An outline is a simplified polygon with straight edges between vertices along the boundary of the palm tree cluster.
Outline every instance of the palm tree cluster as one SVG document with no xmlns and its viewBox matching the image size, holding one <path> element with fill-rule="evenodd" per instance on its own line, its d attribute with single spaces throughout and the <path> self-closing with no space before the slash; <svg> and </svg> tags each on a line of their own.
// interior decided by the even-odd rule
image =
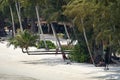
<svg viewBox="0 0 120 80">
<path fill-rule="evenodd" d="M 118 0 L 1 0 L 0 3 L 0 14 L 4 16 L 4 18 L 8 17 L 10 19 L 11 19 L 12 27 L 14 36 L 16 35 L 15 28 L 15 23 L 19 23 L 20 29 L 22 33 L 24 29 L 26 29 L 27 26 L 23 27 L 22 22 L 23 19 L 26 18 L 28 19 L 29 17 L 31 20 L 31 24 L 32 28 L 35 28 L 35 22 L 37 19 L 38 25 L 38 32 L 42 34 L 43 39 L 44 39 L 42 27 L 41 26 L 41 18 L 44 18 L 45 22 L 46 20 L 49 27 L 50 25 L 53 30 L 53 33 L 57 34 L 56 33 L 54 29 L 54 25 L 53 22 L 61 22 L 64 24 L 65 28 L 66 34 L 68 38 L 75 36 L 75 40 L 76 38 L 78 40 L 78 44 L 81 45 L 81 43 L 85 43 L 84 46 L 85 44 L 84 48 L 82 47 L 80 48 L 82 48 L 88 52 L 92 62 L 94 63 L 92 64 L 96 64 L 96 57 L 100 55 L 101 56 L 103 56 L 106 48 L 109 48 L 109 54 L 108 58 L 111 58 L 113 52 L 114 55 L 120 51 L 120 26 L 119 27 L 120 19 L 120 15 L 119 17 L 120 9 L 120 1 Z M 66 23 L 70 23 L 70 25 L 68 25 L 74 29 L 71 32 L 71 37 L 67 31 L 66 24 Z M 58 41 L 58 44 L 61 48 L 61 46 L 58 39 L 56 35 L 54 35 Z M 44 40 L 44 44 L 46 44 L 45 40 Z M 76 31 L 75 30 L 75 29 L 79 31 L 78 32 Z M 72 35 L 73 33 L 76 35 Z M 83 36 L 79 36 L 79 34 L 81 35 Z M 2 14 L 5 13 L 5 15 Z M 11 15 L 11 18 L 9 16 Z"/>
<path fill-rule="evenodd" d="M 118 19 L 120 16 L 118 15 L 120 11 L 119 5 L 120 7 L 120 1 L 118 0 L 85 0 L 73 0 L 75 1 L 71 1 L 65 8 L 64 14 L 67 16 L 68 16 L 73 19 L 74 25 L 77 26 L 80 32 L 83 32 L 84 38 L 90 55 L 91 59 L 94 64 L 96 63 L 96 59 L 95 58 L 100 55 L 103 56 L 106 48 L 109 48 L 109 54 L 107 58 L 111 58 L 112 53 L 119 53 L 119 42 L 120 36 L 119 38 L 120 32 L 117 31 L 120 30 L 119 24 L 119 20 Z"/>
</svg>

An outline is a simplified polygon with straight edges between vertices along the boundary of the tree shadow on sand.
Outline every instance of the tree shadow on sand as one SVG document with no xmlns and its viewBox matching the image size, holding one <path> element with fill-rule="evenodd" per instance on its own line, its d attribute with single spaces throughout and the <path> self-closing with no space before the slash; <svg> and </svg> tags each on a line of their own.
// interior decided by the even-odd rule
<svg viewBox="0 0 120 80">
<path fill-rule="evenodd" d="M 16 75 L 14 75 L 2 74 L 0 74 L 0 80 L 39 80 L 31 77 L 22 76 Z"/>
<path fill-rule="evenodd" d="M 60 58 L 55 59 L 51 58 L 45 58 L 43 59 L 37 60 L 33 60 L 29 61 L 31 60 L 27 61 L 19 61 L 25 64 L 39 65 L 43 65 L 54 66 L 61 64 L 66 64 L 66 62 L 63 62 L 65 61 Z"/>
<path fill-rule="evenodd" d="M 92 77 L 96 79 L 97 78 L 99 80 L 120 80 L 120 68 L 118 67 L 113 67 L 111 68 L 109 69 L 111 70 L 105 71 L 109 73 L 103 76 L 100 76 L 100 75 L 97 77 Z"/>
</svg>

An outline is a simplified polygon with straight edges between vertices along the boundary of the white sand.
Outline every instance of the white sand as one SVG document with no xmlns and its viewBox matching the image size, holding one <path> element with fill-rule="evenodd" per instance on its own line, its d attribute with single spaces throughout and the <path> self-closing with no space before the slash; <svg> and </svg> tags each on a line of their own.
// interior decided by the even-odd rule
<svg viewBox="0 0 120 80">
<path fill-rule="evenodd" d="M 105 72 L 103 67 L 94 67 L 93 65 L 89 64 L 72 63 L 71 65 L 69 64 L 67 64 L 62 60 L 61 55 L 56 55 L 58 56 L 52 55 L 28 55 L 21 52 L 21 49 L 17 48 L 17 49 L 12 48 L 14 47 L 6 47 L 6 42 L 2 42 L 4 43 L 0 43 L 0 80 L 120 80 L 120 68 L 118 67 L 114 67 L 110 66 L 110 70 Z"/>
</svg>

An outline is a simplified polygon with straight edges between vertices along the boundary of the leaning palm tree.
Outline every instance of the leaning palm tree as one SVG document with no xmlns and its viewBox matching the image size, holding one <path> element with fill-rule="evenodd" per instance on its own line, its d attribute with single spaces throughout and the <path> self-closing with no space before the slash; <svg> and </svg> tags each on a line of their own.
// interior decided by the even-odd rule
<svg viewBox="0 0 120 80">
<path fill-rule="evenodd" d="M 94 7 L 94 5 L 89 2 L 91 1 L 81 0 L 75 0 L 73 1 L 72 1 L 67 5 L 65 10 L 64 13 L 67 17 L 68 16 L 73 19 L 74 23 L 79 27 L 79 30 L 83 32 L 84 37 L 89 53 L 89 54 L 91 58 L 93 64 L 95 65 L 94 61 L 90 47 L 87 37 L 86 32 L 85 23 L 85 19 L 93 13 L 95 5 Z"/>
<path fill-rule="evenodd" d="M 38 38 L 38 36 L 33 34 L 26 30 L 22 31 L 24 32 L 20 32 L 13 38 L 9 39 L 9 41 L 8 46 L 13 45 L 14 45 L 15 48 L 20 47 L 21 48 L 23 53 L 25 53 L 29 54 L 28 49 L 30 46 L 36 46 L 36 42 Z M 25 48 L 25 52 L 24 50 Z"/>
<path fill-rule="evenodd" d="M 46 19 L 49 24 L 50 22 L 51 28 L 52 30 L 57 43 L 57 46 L 62 53 L 62 56 L 65 61 L 67 58 L 66 54 L 65 54 L 63 49 L 62 48 L 60 41 L 55 30 L 54 21 L 55 23 L 59 21 L 60 21 L 62 13 L 62 9 L 63 3 L 66 1 L 60 0 L 55 0 L 57 1 L 50 0 L 46 0 L 46 7 L 47 5 L 46 9 L 43 10 L 43 15 Z M 64 25 L 66 33 L 69 33 L 67 31 L 66 25 Z M 69 36 L 68 34 L 66 35 Z"/>
<path fill-rule="evenodd" d="M 20 5 L 18 4 L 20 4 L 18 0 L 15 0 L 15 5 L 17 13 L 20 26 L 21 33 L 23 30 L 22 21 L 20 13 Z"/>
<path fill-rule="evenodd" d="M 59 39 L 54 28 L 53 22 L 52 24 L 51 22 L 51 27 L 55 38 L 56 38 L 57 43 L 58 41 L 58 48 L 60 48 L 61 53 L 62 51 L 62 56 L 65 61 L 67 58 L 65 52 L 64 54 L 64 50 L 63 50 Z"/>
</svg>

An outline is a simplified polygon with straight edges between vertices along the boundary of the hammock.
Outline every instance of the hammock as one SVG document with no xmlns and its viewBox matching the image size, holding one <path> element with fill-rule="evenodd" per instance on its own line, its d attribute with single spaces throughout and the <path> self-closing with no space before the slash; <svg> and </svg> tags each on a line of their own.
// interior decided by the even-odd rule
<svg viewBox="0 0 120 80">
<path fill-rule="evenodd" d="M 111 60 L 115 63 L 119 65 L 120 65 L 120 61 L 118 60 L 116 60 L 112 58 Z"/>
<path fill-rule="evenodd" d="M 29 52 L 29 55 L 53 55 L 62 54 L 62 52 L 51 52 L 47 51 L 49 52 Z M 64 52 L 65 54 L 69 54 L 69 52 Z"/>
<path fill-rule="evenodd" d="M 46 49 L 42 50 L 44 49 L 39 49 L 32 51 L 28 51 L 29 55 L 46 55 L 51 54 L 49 55 L 56 54 L 62 54 L 64 51 L 65 54 L 69 54 L 71 50 L 65 50 L 63 51 L 54 49 L 44 50 Z"/>
</svg>

